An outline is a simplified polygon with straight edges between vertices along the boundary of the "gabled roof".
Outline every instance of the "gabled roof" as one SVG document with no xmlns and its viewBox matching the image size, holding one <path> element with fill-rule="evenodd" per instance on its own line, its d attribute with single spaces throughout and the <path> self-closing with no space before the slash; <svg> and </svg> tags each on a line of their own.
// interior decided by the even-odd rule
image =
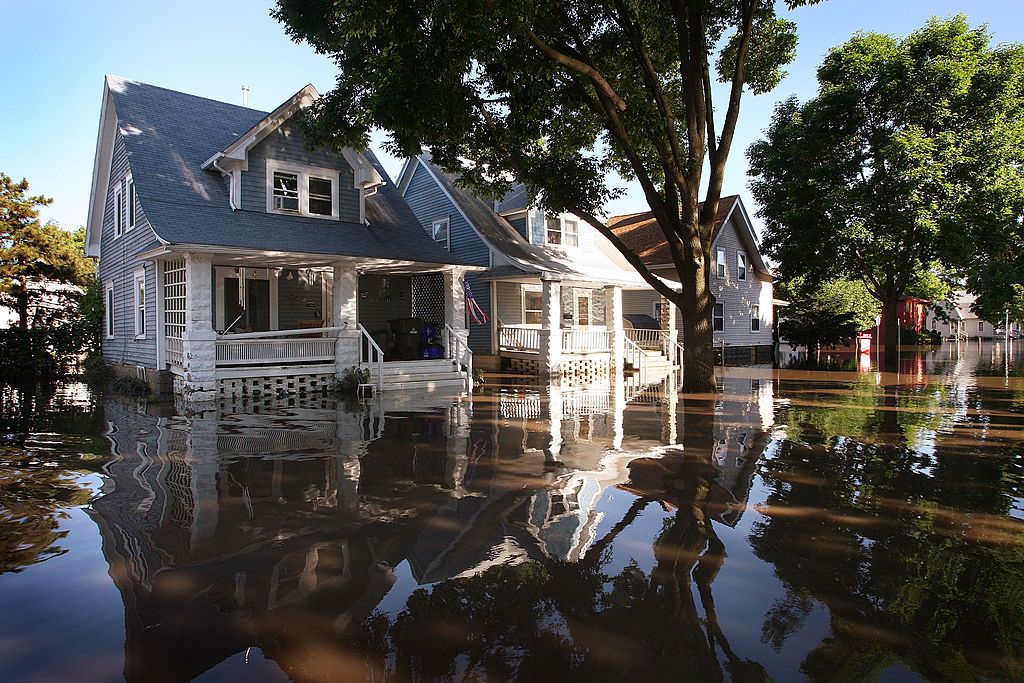
<svg viewBox="0 0 1024 683">
<path fill-rule="evenodd" d="M 557 252 L 554 248 L 531 244 L 502 216 L 495 211 L 492 204 L 482 200 L 458 184 L 456 177 L 433 163 L 429 154 L 425 153 L 407 160 L 402 170 L 398 184 L 403 193 L 418 165 L 424 167 L 442 190 L 489 247 L 505 257 L 526 276 L 547 273 L 562 276 L 567 279 L 598 281 L 647 287 L 646 283 L 632 271 L 625 271 L 596 251 L 591 254 L 592 258 L 589 262 L 581 262 L 570 254 Z"/>
<path fill-rule="evenodd" d="M 609 217 L 607 225 L 629 249 L 638 254 L 647 266 L 662 266 L 672 264 L 673 260 L 665 237 L 651 211 Z M 740 236 L 745 242 L 752 265 L 763 273 L 770 275 L 770 271 L 762 259 L 753 227 L 738 195 L 733 195 L 720 198 L 712 240 L 716 239 L 722 228 L 730 218 L 735 218 L 741 227 Z"/>
<path fill-rule="evenodd" d="M 372 153 L 358 155 L 365 159 L 364 180 L 370 186 L 379 178 L 383 184 L 366 201 L 366 224 L 231 209 L 227 181 L 216 169 L 203 170 L 204 164 L 219 154 L 235 154 L 272 125 L 282 123 L 281 115 L 316 92 L 308 85 L 273 113 L 268 113 L 108 75 L 105 85 L 88 225 L 87 252 L 97 256 L 115 132 L 120 131 L 126 147 L 139 203 L 158 239 L 163 245 L 200 245 L 275 251 L 377 258 L 441 264 L 469 265 L 438 246 L 425 232 Z"/>
</svg>

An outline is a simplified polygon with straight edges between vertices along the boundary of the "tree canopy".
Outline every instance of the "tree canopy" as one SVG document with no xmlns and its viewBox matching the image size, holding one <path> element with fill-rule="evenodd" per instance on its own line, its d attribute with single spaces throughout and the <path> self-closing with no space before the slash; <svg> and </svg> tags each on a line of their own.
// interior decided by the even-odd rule
<svg viewBox="0 0 1024 683">
<path fill-rule="evenodd" d="M 806 346 L 813 351 L 821 347 L 838 346 L 850 343 L 858 333 L 875 325 L 879 307 L 862 282 L 839 279 L 813 286 L 803 277 L 781 284 L 778 295 L 791 302 L 780 314 L 779 335 L 789 343 L 798 346 Z"/>
<path fill-rule="evenodd" d="M 0 334 L 0 380 L 31 381 L 41 376 L 59 374 L 62 367 L 86 345 L 88 334 L 77 305 L 82 296 L 81 289 L 93 281 L 94 264 L 84 256 L 84 228 L 71 233 L 52 223 L 40 223 L 39 208 L 53 201 L 47 197 L 29 195 L 29 181 L 14 182 L 7 174 L 0 173 L 0 305 L 12 309 L 17 315 L 17 326 Z"/>
<path fill-rule="evenodd" d="M 921 29 L 902 39 L 876 33 L 860 33 L 831 51 L 818 69 L 819 93 L 804 104 L 791 97 L 777 107 L 764 139 L 749 148 L 751 186 L 765 221 L 764 250 L 778 261 L 784 277 L 804 276 L 819 283 L 839 276 L 862 280 L 875 298 L 882 302 L 889 344 L 895 345 L 896 306 L 900 297 L 935 268 L 944 266 L 970 273 L 987 246 L 1002 242 L 1024 211 L 1024 122 L 1019 113 L 1024 105 L 1024 46 L 992 44 L 987 28 L 972 28 L 963 15 L 948 19 L 933 18 Z"/>
<path fill-rule="evenodd" d="M 706 275 L 717 208 L 744 90 L 760 94 L 776 87 L 796 49 L 795 25 L 778 16 L 770 0 L 577 1 L 524 2 L 432 1 L 410 4 L 345 0 L 279 0 L 275 13 L 295 40 L 306 40 L 319 52 L 332 56 L 339 69 L 337 86 L 309 109 L 307 130 L 313 142 L 330 147 L 365 147 L 374 126 L 390 132 L 389 150 L 405 157 L 429 148 L 434 162 L 461 176 L 461 183 L 483 194 L 500 195 L 515 181 L 524 183 L 544 209 L 576 213 L 612 242 L 653 288 L 683 308 L 684 386 L 697 389 L 713 388 L 712 303 Z M 621 193 L 614 173 L 637 181 L 668 242 L 682 287 L 681 295 L 651 274 L 638 255 L 626 248 L 601 220 L 604 204 Z M 716 110 L 713 80 L 726 83 L 727 103 Z M 787 7 L 810 4 L 817 0 L 786 0 Z"/>
</svg>

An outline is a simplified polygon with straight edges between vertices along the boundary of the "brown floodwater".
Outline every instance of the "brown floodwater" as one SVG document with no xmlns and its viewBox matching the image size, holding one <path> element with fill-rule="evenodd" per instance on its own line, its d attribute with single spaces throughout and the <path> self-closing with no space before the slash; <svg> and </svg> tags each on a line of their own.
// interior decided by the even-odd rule
<svg viewBox="0 0 1024 683">
<path fill-rule="evenodd" d="M 680 395 L 674 381 L 544 388 L 495 381 L 471 397 L 407 395 L 359 404 L 317 397 L 221 405 L 195 414 L 169 404 L 93 398 L 77 385 L 48 396 L 0 394 L 0 681 L 79 681 L 740 680 L 1024 680 L 1024 345 L 974 344 L 904 351 L 898 374 L 877 373 L 869 363 L 830 359 L 830 370 L 753 368 L 722 369 L 717 394 Z"/>
</svg>

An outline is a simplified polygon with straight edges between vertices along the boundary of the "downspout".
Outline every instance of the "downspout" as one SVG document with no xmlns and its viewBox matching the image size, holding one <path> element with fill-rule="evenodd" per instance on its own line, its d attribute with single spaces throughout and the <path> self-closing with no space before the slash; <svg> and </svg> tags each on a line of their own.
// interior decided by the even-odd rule
<svg viewBox="0 0 1024 683">
<path fill-rule="evenodd" d="M 211 164 L 213 167 L 223 175 L 229 177 L 229 203 L 232 210 L 234 211 L 238 208 L 235 203 L 234 190 L 234 179 L 232 174 L 224 170 L 218 163 L 220 159 L 224 157 L 223 153 L 218 153 L 214 158 Z"/>
</svg>

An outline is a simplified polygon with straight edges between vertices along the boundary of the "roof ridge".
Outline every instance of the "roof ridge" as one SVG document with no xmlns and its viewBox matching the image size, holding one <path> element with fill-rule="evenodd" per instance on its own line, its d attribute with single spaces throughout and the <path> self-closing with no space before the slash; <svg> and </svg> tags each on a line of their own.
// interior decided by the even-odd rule
<svg viewBox="0 0 1024 683">
<path fill-rule="evenodd" d="M 267 115 L 269 112 L 251 107 L 236 104 L 213 98 L 186 92 L 112 74 L 105 74 L 106 79 L 114 79 L 126 83 L 145 87 L 195 99 L 202 100 L 253 113 Z"/>
</svg>

